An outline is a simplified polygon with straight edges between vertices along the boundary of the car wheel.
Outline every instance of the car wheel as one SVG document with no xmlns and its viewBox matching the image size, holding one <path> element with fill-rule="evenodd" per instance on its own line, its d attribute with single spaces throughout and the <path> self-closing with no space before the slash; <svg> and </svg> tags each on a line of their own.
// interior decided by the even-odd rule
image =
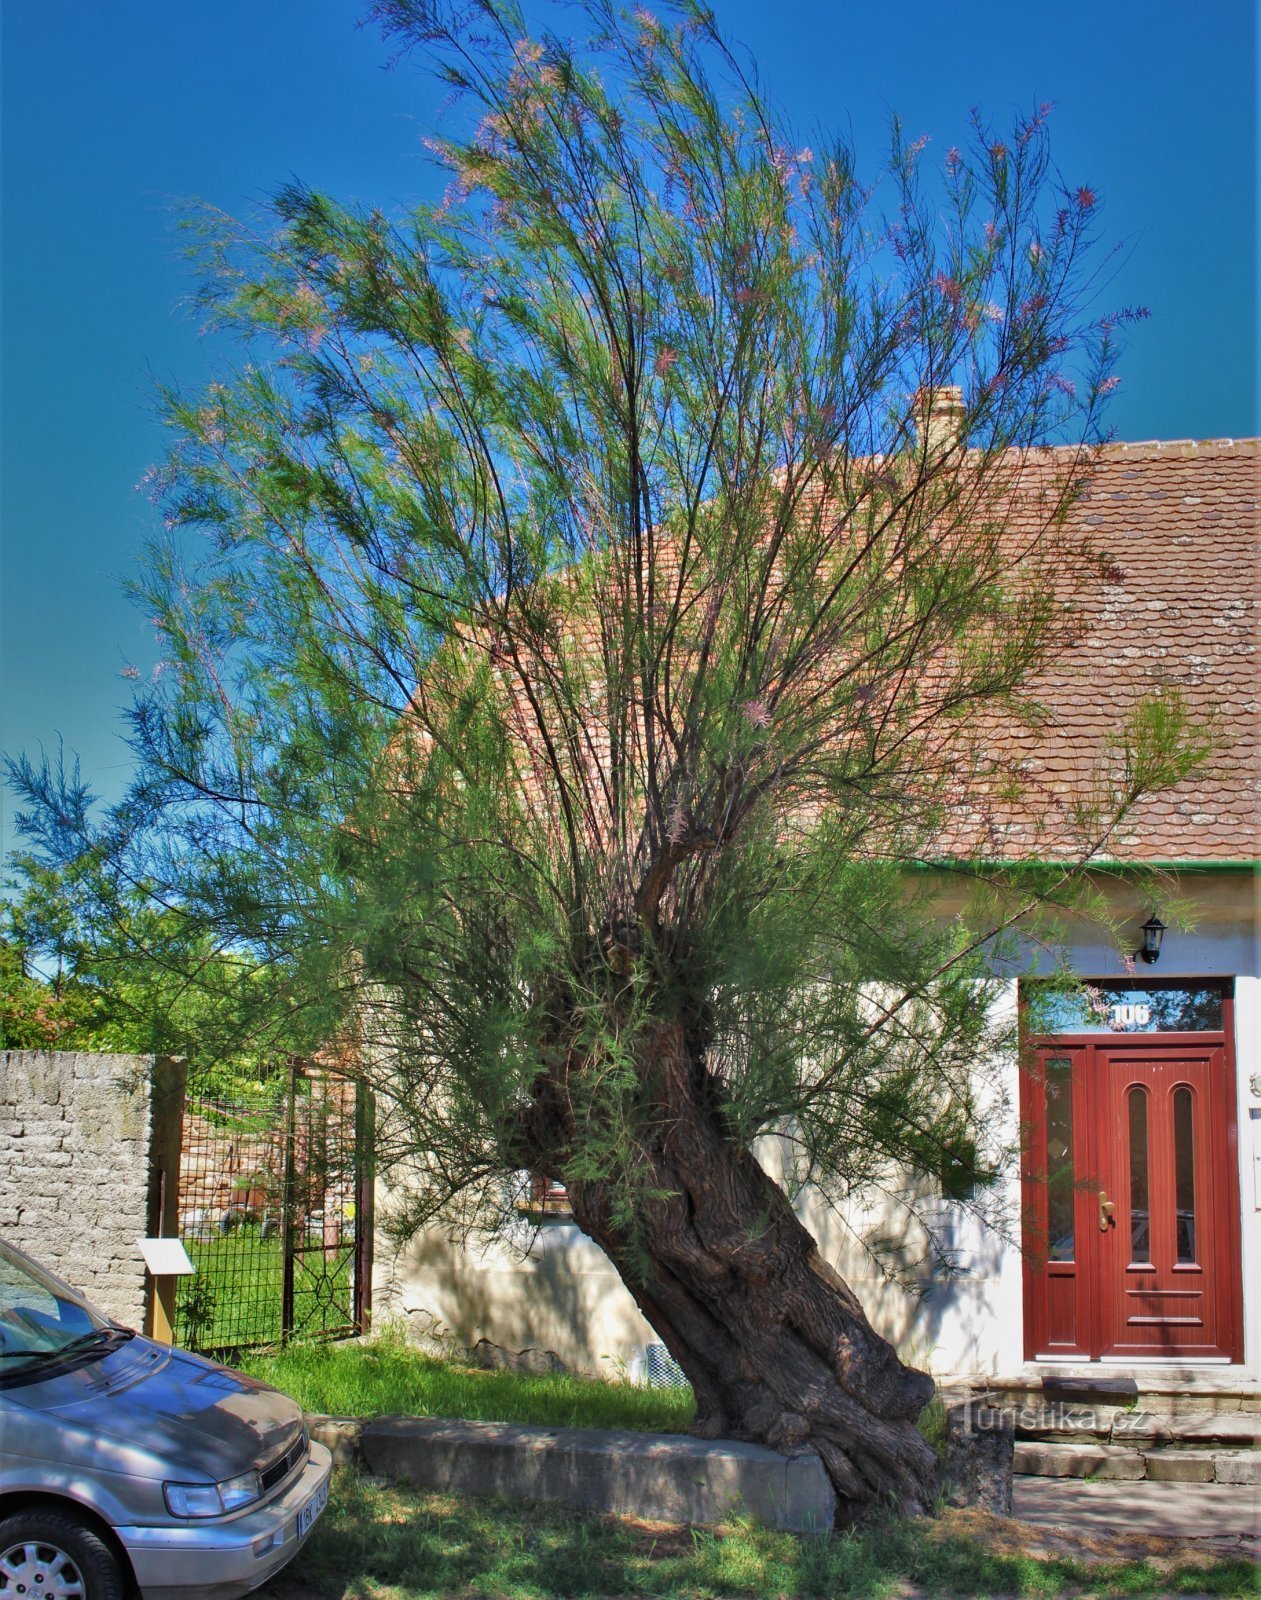
<svg viewBox="0 0 1261 1600">
<path fill-rule="evenodd" d="M 93 1529 L 71 1515 L 32 1507 L 0 1519 L 0 1600 L 123 1600 L 124 1586 L 118 1560 L 110 1548 Z"/>
</svg>

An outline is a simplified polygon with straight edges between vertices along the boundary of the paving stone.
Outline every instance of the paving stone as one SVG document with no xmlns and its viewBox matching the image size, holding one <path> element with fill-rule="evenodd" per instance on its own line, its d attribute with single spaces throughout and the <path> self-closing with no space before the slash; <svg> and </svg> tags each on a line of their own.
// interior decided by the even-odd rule
<svg viewBox="0 0 1261 1600">
<path fill-rule="evenodd" d="M 1019 1406 L 1015 1412 L 1015 1427 L 1019 1438 L 1075 1440 L 1095 1436 L 1105 1439 L 1111 1426 L 1111 1410 L 1075 1405 L 1038 1404 Z"/>
<path fill-rule="evenodd" d="M 1216 1456 L 1214 1452 L 1187 1450 L 1154 1451 L 1146 1457 L 1148 1479 L 1156 1481 L 1191 1483 L 1209 1483 L 1215 1481 Z"/>
<path fill-rule="evenodd" d="M 1177 1417 L 1173 1430 L 1175 1438 L 1190 1443 L 1218 1443 L 1244 1447 L 1255 1447 L 1261 1444 L 1261 1418 L 1252 1413 L 1202 1412 L 1197 1414 Z"/>
<path fill-rule="evenodd" d="M 1106 1537 L 1119 1533 L 1217 1540 L 1254 1538 L 1261 1521 L 1261 1492 L 1253 1488 L 1219 1484 L 1185 1484 L 1165 1482 L 1096 1482 L 1038 1477 L 1016 1477 L 1014 1492 L 1014 1515 L 1022 1521 Z"/>
<path fill-rule="evenodd" d="M 1149 1410 L 1118 1411 L 1113 1418 L 1110 1437 L 1114 1443 L 1123 1443 L 1139 1448 L 1152 1444 L 1165 1444 L 1175 1437 L 1177 1430 L 1177 1423 L 1167 1415 L 1161 1415 Z"/>
<path fill-rule="evenodd" d="M 1233 1454 L 1217 1453 L 1215 1459 L 1216 1481 L 1224 1484 L 1261 1486 L 1261 1452 L 1252 1451 Z"/>
<path fill-rule="evenodd" d="M 1018 1441 L 1015 1446 L 1014 1467 L 1018 1474 L 1060 1478 L 1069 1477 L 1137 1481 L 1145 1477 L 1144 1457 L 1136 1450 L 1095 1443 L 1068 1444 L 1050 1441 Z"/>
</svg>

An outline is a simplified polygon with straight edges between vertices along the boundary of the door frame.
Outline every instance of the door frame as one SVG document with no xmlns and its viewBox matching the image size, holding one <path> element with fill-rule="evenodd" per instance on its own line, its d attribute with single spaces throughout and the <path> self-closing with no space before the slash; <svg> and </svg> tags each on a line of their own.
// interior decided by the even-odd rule
<svg viewBox="0 0 1261 1600">
<path fill-rule="evenodd" d="M 1184 1366 L 1235 1364 L 1243 1361 L 1242 1291 L 1243 1276 L 1233 980 L 1202 980 L 1172 976 L 1133 987 L 1161 987 L 1208 981 L 1224 983 L 1221 1029 L 1201 1032 L 1069 1032 L 1051 1035 L 1028 1032 L 1023 984 L 1020 1002 L 1019 1086 L 1021 1155 L 1023 1350 L 1026 1361 Z M 1224 1082 L 1220 1105 L 1226 1120 L 1224 1139 L 1226 1172 L 1213 1175 L 1222 1185 L 1221 1214 L 1225 1228 L 1220 1254 L 1229 1267 L 1217 1289 L 1218 1349 L 1225 1353 L 1210 1356 L 1173 1353 L 1156 1357 L 1100 1356 L 1103 1340 L 1102 1284 L 1086 1263 L 1059 1264 L 1047 1261 L 1047 1213 L 1045 1096 L 1037 1058 L 1043 1051 L 1062 1051 L 1073 1058 L 1074 1167 L 1077 1181 L 1092 1169 L 1098 1136 L 1097 1121 L 1088 1114 L 1085 1065 L 1095 1047 L 1115 1048 L 1120 1044 L 1159 1050 L 1223 1051 Z M 1048 1334 L 1048 1301 L 1054 1277 L 1073 1277 L 1076 1337 L 1073 1347 L 1052 1348 Z M 1091 1197 L 1079 1188 L 1075 1203 L 1076 1230 L 1086 1226 Z M 1082 980 L 1112 986 L 1126 983 L 1123 977 Z"/>
</svg>

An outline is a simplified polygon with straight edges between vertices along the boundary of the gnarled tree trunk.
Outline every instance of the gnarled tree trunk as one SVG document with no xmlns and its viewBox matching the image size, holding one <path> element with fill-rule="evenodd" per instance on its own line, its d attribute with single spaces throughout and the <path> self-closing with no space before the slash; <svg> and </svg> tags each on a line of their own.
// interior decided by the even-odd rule
<svg viewBox="0 0 1261 1600">
<path fill-rule="evenodd" d="M 653 1149 L 654 1185 L 674 1197 L 652 1203 L 650 1237 L 633 1242 L 611 1222 L 610 1192 L 601 1182 L 575 1182 L 568 1188 L 576 1222 L 611 1257 L 643 1312 L 693 1384 L 697 1405 L 695 1433 L 758 1442 L 785 1453 L 817 1452 L 838 1496 L 838 1521 L 847 1522 L 885 1503 L 911 1515 L 929 1511 L 940 1482 L 935 1452 L 917 1430 L 916 1419 L 934 1391 L 929 1377 L 902 1364 L 891 1346 L 872 1329 L 854 1293 L 824 1260 L 780 1189 L 739 1142 L 723 1134 L 720 1114 L 704 1103 L 705 1068 L 690 1056 L 682 1027 L 661 1026 L 650 1036 L 644 1060 L 661 1092 L 661 1134 Z"/>
</svg>

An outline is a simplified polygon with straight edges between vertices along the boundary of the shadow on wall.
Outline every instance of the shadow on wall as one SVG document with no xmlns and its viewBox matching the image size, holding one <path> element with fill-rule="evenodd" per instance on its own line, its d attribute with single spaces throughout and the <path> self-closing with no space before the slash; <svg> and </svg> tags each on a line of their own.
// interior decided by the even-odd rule
<svg viewBox="0 0 1261 1600">
<path fill-rule="evenodd" d="M 470 1350 L 484 1339 L 515 1356 L 528 1351 L 524 1365 L 546 1371 L 558 1363 L 568 1371 L 602 1377 L 624 1376 L 646 1345 L 658 1340 L 603 1252 L 570 1221 L 544 1221 L 531 1238 L 524 1228 L 519 1242 L 530 1244 L 524 1258 L 507 1242 L 460 1241 L 435 1227 L 395 1252 L 378 1245 L 374 1302 L 378 1319 L 402 1318 L 419 1342 Z"/>
<path fill-rule="evenodd" d="M 874 1327 L 909 1363 L 937 1372 L 989 1372 L 1002 1362 L 1006 1320 L 1020 1312 L 1020 1253 L 1010 1241 L 963 1205 L 943 1199 L 925 1184 L 910 1193 L 911 1205 L 886 1197 L 862 1205 L 851 1202 L 843 1218 L 815 1196 L 804 1196 L 797 1208 L 825 1259 L 832 1263 L 859 1297 Z"/>
<path fill-rule="evenodd" d="M 495 1363 L 525 1354 L 520 1364 L 533 1371 L 565 1370 L 605 1377 L 625 1375 L 649 1344 L 660 1342 L 601 1250 L 568 1221 L 547 1221 L 532 1236 L 524 1225 L 518 1242 L 529 1245 L 528 1255 L 513 1251 L 510 1241 L 463 1242 L 435 1227 L 399 1250 L 378 1248 L 374 1302 L 379 1320 L 404 1319 L 414 1340 L 435 1348 L 471 1350 L 482 1340 L 499 1349 L 483 1349 L 481 1357 Z M 896 1200 L 850 1208 L 844 1220 L 814 1196 L 804 1196 L 798 1208 L 822 1252 L 858 1294 L 874 1326 L 910 1363 L 940 1372 L 991 1372 L 1000 1358 L 1005 1321 L 1020 1311 L 1020 1254 L 963 1207 L 925 1193 L 915 1196 L 920 1212 L 931 1215 L 939 1249 L 935 1253 L 921 1224 Z M 882 1236 L 883 1271 L 860 1241 Z"/>
</svg>

